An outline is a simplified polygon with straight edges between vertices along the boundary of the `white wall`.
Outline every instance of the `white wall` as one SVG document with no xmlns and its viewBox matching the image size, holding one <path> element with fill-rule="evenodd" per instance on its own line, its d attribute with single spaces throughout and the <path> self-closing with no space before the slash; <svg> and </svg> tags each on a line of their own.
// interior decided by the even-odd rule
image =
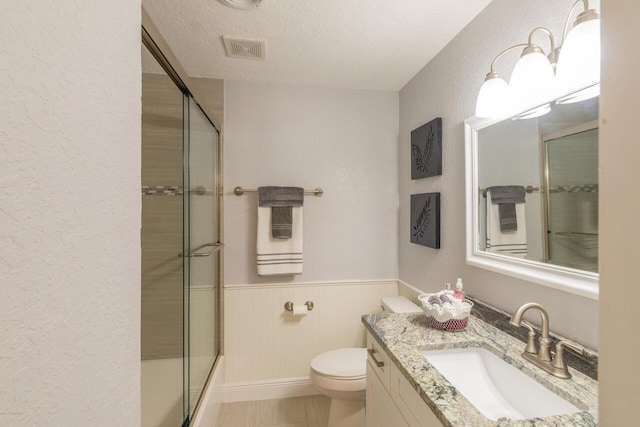
<svg viewBox="0 0 640 427">
<path fill-rule="evenodd" d="M 640 148 L 638 133 L 639 104 L 635 101 L 640 97 L 640 83 L 637 77 L 640 61 L 638 55 L 628 54 L 634 51 L 638 38 L 637 18 L 640 14 L 640 2 L 621 0 L 608 0 L 603 3 L 603 60 L 601 108 L 600 153 L 600 229 L 601 267 L 600 314 L 600 360 L 599 366 L 600 380 L 599 425 L 606 427 L 613 426 L 629 426 L 638 424 L 637 406 L 640 401 L 640 370 L 637 365 L 640 354 L 640 342 L 637 338 L 638 311 L 640 266 L 639 240 L 640 236 L 640 201 L 638 195 Z"/>
<path fill-rule="evenodd" d="M 398 94 L 393 92 L 354 90 L 230 81 L 225 83 L 225 155 L 225 284 L 334 281 L 397 278 L 397 241 L 398 177 L 397 154 L 398 132 Z M 259 277 L 256 273 L 256 230 L 257 194 L 249 192 L 239 198 L 232 193 L 234 187 L 255 188 L 267 185 L 284 185 L 301 186 L 307 189 L 322 187 L 325 192 L 322 197 L 306 196 L 304 204 L 304 266 L 302 275 L 291 277 Z"/>
<path fill-rule="evenodd" d="M 597 347 L 598 302 L 465 265 L 465 252 L 464 135 L 463 120 L 474 114 L 476 97 L 492 59 L 503 49 L 511 45 L 526 41 L 529 31 L 539 25 L 547 26 L 556 34 L 560 34 L 572 1 L 534 0 L 494 0 L 453 40 L 400 91 L 400 199 L 399 226 L 399 270 L 401 279 L 425 291 L 441 289 L 444 282 L 451 282 L 457 277 L 463 277 L 468 293 L 507 311 L 512 311 L 525 302 L 536 301 L 545 306 L 550 314 L 552 330 L 592 347 Z M 410 131 L 437 116 L 443 117 L 443 176 L 410 181 Z M 436 250 L 409 243 L 409 203 L 410 193 L 441 191 L 441 229 L 442 249 Z M 497 64 L 497 71 L 508 78 L 518 54 L 514 52 Z M 546 47 L 548 41 L 541 37 L 538 43 Z"/>
<path fill-rule="evenodd" d="M 0 23 L 0 329 L 0 426 L 138 426 L 140 422 L 140 179 L 140 2 L 124 0 L 105 2 L 67 0 L 54 2 L 3 2 Z"/>
</svg>

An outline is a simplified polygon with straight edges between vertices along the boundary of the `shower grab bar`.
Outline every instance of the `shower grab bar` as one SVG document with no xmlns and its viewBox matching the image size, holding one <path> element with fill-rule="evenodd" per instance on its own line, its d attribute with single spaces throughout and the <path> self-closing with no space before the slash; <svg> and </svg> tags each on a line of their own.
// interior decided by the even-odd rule
<svg viewBox="0 0 640 427">
<path fill-rule="evenodd" d="M 240 196 L 244 194 L 246 192 L 256 192 L 259 190 L 255 189 L 246 189 L 240 186 L 236 186 L 233 191 L 235 195 Z M 322 196 L 324 192 L 324 190 L 323 189 L 318 187 L 319 188 L 317 188 L 313 190 L 306 190 L 305 189 L 304 194 L 310 195 L 314 195 L 318 197 Z"/>
<path fill-rule="evenodd" d="M 159 186 L 142 186 L 142 195 L 168 195 L 172 196 L 181 195 L 185 192 L 197 195 L 208 195 L 215 194 L 215 191 L 211 190 L 207 190 L 204 186 L 199 186 L 191 188 L 184 189 L 180 186 L 168 185 L 163 185 Z"/>
<path fill-rule="evenodd" d="M 556 232 L 553 234 L 560 236 L 577 237 L 594 238 L 598 238 L 598 233 L 594 233 L 574 232 Z"/>
<path fill-rule="evenodd" d="M 219 250 L 224 247 L 224 243 L 208 243 L 196 248 L 193 252 L 188 255 L 188 257 L 206 257 L 211 255 Z M 206 252 L 196 252 L 207 247 L 212 247 L 212 249 Z M 179 253 L 177 257 L 184 257 L 184 253 Z"/>
</svg>

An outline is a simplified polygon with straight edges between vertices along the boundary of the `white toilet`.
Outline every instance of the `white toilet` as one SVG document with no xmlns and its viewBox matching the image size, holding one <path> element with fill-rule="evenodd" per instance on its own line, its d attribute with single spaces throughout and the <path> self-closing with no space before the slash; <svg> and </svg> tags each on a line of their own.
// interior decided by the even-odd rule
<svg viewBox="0 0 640 427">
<path fill-rule="evenodd" d="M 310 377 L 312 384 L 324 395 L 331 399 L 328 427 L 365 427 L 366 362 L 367 358 L 366 348 L 344 348 L 326 352 L 314 357 L 311 362 Z M 381 300 L 384 311 L 395 313 L 407 313 L 422 312 L 421 308 L 414 304 L 406 298 L 400 297 L 386 297 Z"/>
</svg>

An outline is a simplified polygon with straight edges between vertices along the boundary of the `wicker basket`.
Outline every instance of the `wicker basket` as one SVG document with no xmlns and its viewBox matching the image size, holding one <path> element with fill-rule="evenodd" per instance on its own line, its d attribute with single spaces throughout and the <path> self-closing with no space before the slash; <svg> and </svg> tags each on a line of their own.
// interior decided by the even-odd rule
<svg viewBox="0 0 640 427">
<path fill-rule="evenodd" d="M 428 298 L 434 294 L 423 294 L 418 297 L 422 304 L 422 308 L 425 313 L 427 324 L 432 327 L 438 329 L 450 331 L 459 331 L 464 330 L 468 326 L 469 316 L 474 303 L 466 298 L 463 302 L 462 307 L 445 307 L 435 304 L 428 303 Z"/>
</svg>

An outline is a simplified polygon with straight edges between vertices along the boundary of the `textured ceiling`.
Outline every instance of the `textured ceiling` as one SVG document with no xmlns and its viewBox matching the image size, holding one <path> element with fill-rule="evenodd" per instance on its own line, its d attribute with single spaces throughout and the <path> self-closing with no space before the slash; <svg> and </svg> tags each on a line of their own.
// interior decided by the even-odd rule
<svg viewBox="0 0 640 427">
<path fill-rule="evenodd" d="M 342 87 L 360 89 L 399 90 L 471 20 L 491 1 L 489 0 L 264 0 L 258 9 L 238 10 L 223 5 L 217 0 L 143 0 L 143 5 L 160 30 L 187 72 L 193 76 L 272 82 Z M 243 38 L 266 39 L 267 61 L 226 58 L 222 35 Z"/>
</svg>

